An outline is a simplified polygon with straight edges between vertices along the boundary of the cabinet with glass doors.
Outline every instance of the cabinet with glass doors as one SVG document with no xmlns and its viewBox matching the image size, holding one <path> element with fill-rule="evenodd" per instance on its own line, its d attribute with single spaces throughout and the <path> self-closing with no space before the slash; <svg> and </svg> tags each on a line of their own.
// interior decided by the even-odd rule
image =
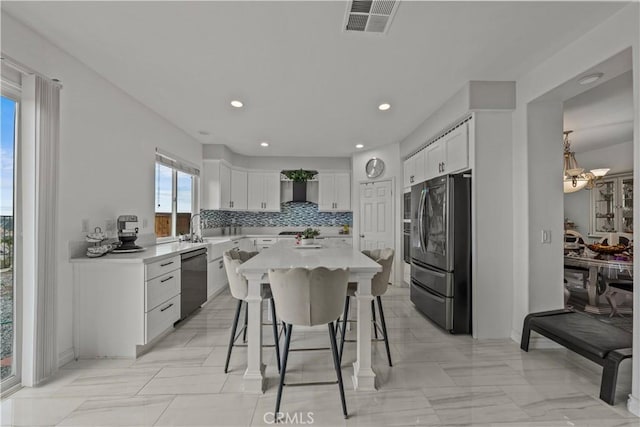
<svg viewBox="0 0 640 427">
<path fill-rule="evenodd" d="M 603 236 L 609 233 L 633 233 L 633 178 L 632 174 L 621 175 L 608 177 L 600 182 L 592 189 L 591 198 L 591 215 L 590 234 L 596 236 Z"/>
</svg>

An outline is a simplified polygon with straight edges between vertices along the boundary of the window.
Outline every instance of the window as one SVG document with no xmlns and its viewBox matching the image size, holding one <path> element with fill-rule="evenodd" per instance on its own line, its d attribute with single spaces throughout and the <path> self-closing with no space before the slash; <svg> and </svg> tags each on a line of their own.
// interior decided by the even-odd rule
<svg viewBox="0 0 640 427">
<path fill-rule="evenodd" d="M 16 322 L 18 318 L 16 314 L 16 287 L 15 272 L 16 258 L 14 240 L 14 228 L 16 184 L 15 156 L 18 140 L 16 131 L 17 127 L 18 97 L 14 96 L 7 96 L 3 93 L 0 106 L 0 133 L 0 269 L 0 378 L 3 390 L 7 389 L 20 380 L 18 367 L 19 357 L 19 337 Z"/>
<path fill-rule="evenodd" d="M 155 232 L 157 238 L 172 238 L 190 233 L 191 220 L 195 205 L 195 184 L 199 174 L 199 170 L 183 162 L 178 161 L 166 155 L 157 153 L 156 158 L 156 167 L 155 176 L 156 180 L 155 213 Z"/>
</svg>

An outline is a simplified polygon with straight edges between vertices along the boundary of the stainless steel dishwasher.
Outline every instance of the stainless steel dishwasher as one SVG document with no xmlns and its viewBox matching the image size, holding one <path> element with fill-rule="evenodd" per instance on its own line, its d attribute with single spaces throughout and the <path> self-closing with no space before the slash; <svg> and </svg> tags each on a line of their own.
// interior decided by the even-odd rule
<svg viewBox="0 0 640 427">
<path fill-rule="evenodd" d="M 207 248 L 200 249 L 181 254 L 181 303 L 180 320 L 184 319 L 206 302 L 207 298 Z"/>
</svg>

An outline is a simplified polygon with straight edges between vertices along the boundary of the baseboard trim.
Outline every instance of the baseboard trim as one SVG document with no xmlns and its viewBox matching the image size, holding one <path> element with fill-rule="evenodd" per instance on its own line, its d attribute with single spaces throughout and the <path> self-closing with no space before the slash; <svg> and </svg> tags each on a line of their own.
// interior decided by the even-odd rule
<svg viewBox="0 0 640 427">
<path fill-rule="evenodd" d="M 640 417 L 640 399 L 631 394 L 630 394 L 628 399 L 627 402 L 627 409 L 633 414 L 639 417 Z"/>
<path fill-rule="evenodd" d="M 75 359 L 75 352 L 73 347 L 72 347 L 58 354 L 58 368 L 59 368 L 67 364 Z"/>
</svg>

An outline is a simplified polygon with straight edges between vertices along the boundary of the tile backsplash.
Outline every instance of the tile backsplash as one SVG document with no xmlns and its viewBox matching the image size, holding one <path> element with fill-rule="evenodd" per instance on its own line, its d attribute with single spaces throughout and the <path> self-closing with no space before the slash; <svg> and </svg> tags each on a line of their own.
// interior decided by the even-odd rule
<svg viewBox="0 0 640 427">
<path fill-rule="evenodd" d="M 346 224 L 352 227 L 353 223 L 353 216 L 352 212 L 318 212 L 318 204 L 311 202 L 285 202 L 281 204 L 281 212 L 249 212 L 206 210 L 201 210 L 201 225 L 205 228 L 211 228 L 224 227 L 233 224 L 244 227 L 279 227 L 302 226 L 340 226 Z"/>
</svg>

